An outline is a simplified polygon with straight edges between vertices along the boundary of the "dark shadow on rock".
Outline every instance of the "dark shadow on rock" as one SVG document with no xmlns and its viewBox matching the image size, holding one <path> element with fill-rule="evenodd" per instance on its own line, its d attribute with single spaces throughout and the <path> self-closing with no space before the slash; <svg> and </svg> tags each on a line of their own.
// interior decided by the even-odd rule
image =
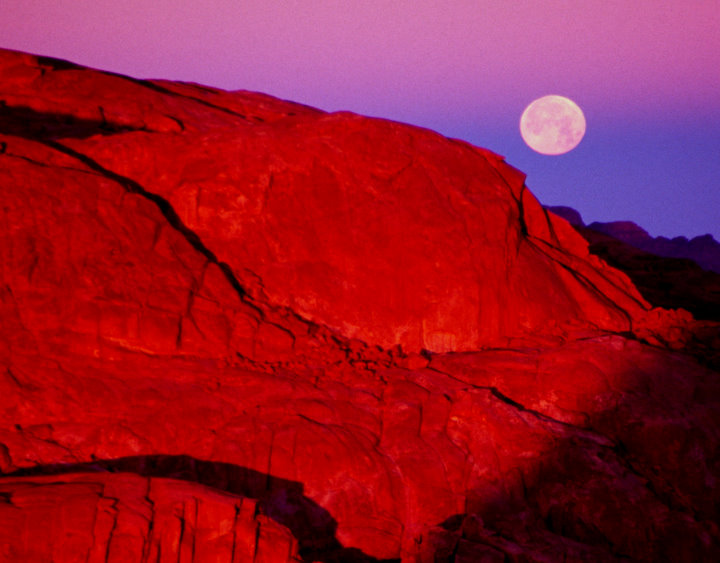
<svg viewBox="0 0 720 563">
<path fill-rule="evenodd" d="M 145 130 L 111 122 L 105 119 L 102 112 L 102 108 L 98 105 L 98 119 L 87 119 L 79 118 L 71 114 L 40 112 L 24 106 L 8 106 L 5 101 L 0 100 L 0 134 L 12 135 L 32 140 L 41 141 L 65 138 L 86 138 L 96 135 L 108 135 L 130 131 Z"/>
<path fill-rule="evenodd" d="M 304 495 L 303 483 L 280 478 L 244 467 L 227 463 L 200 460 L 184 455 L 149 455 L 126 457 L 109 460 L 97 460 L 85 463 L 46 465 L 22 469 L 0 477 L 23 477 L 95 472 L 134 473 L 142 476 L 169 478 L 197 483 L 233 494 L 257 500 L 262 513 L 289 529 L 299 542 L 300 554 L 304 561 L 318 561 L 328 563 L 390 563 L 398 560 L 379 560 L 367 555 L 358 548 L 344 548 L 336 538 L 337 523 L 327 511 Z"/>
<path fill-rule="evenodd" d="M 53 70 L 83 70 L 84 67 L 72 62 L 62 59 L 46 56 L 36 56 L 38 63 L 42 67 L 48 67 Z"/>
<path fill-rule="evenodd" d="M 421 560 L 437 563 L 527 561 L 656 561 L 669 563 L 720 560 L 720 541 L 713 534 L 716 519 L 710 514 L 701 515 L 682 505 L 666 491 L 657 490 L 654 482 L 636 468 L 632 454 L 605 447 L 588 448 L 568 439 L 546 457 L 525 469 L 521 485 L 518 490 L 469 492 L 466 513 L 458 513 L 425 528 L 417 541 Z M 623 487 L 630 473 L 648 490 L 644 502 L 638 505 L 633 495 L 627 496 Z M 600 465 L 607 463 L 618 470 L 615 475 L 604 475 L 597 463 L 597 454 L 603 456 Z"/>
</svg>

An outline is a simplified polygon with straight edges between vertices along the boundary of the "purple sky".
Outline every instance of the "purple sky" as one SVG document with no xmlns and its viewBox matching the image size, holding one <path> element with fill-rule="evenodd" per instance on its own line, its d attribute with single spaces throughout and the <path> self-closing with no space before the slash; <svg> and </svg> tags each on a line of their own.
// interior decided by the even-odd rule
<svg viewBox="0 0 720 563">
<path fill-rule="evenodd" d="M 720 240 L 720 0 L 607 0 L 494 0 L 3 0 L 0 22 L 0 46 L 68 59 L 81 64 L 143 78 L 165 78 L 198 82 L 228 89 L 258 90 L 328 110 L 348 110 L 424 126 L 496 151 L 528 175 L 527 184 L 544 204 L 574 206 L 587 222 L 631 219 L 655 235 L 675 236 L 711 233 Z M 559 94 L 572 98 L 585 112 L 589 130 L 578 148 L 564 156 L 542 156 L 531 151 L 521 140 L 517 123 L 526 104 L 545 94 Z"/>
</svg>

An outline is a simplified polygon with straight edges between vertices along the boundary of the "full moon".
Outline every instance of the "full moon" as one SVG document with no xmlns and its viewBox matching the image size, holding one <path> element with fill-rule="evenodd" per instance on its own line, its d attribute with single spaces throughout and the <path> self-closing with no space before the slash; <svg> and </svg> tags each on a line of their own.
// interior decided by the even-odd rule
<svg viewBox="0 0 720 563">
<path fill-rule="evenodd" d="M 535 100 L 527 106 L 520 119 L 520 129 L 522 137 L 528 146 L 537 152 L 547 155 L 557 155 L 566 153 L 575 148 L 583 138 L 586 128 L 586 122 L 582 110 L 571 100 L 565 97 L 557 95 L 548 95 Z"/>
</svg>

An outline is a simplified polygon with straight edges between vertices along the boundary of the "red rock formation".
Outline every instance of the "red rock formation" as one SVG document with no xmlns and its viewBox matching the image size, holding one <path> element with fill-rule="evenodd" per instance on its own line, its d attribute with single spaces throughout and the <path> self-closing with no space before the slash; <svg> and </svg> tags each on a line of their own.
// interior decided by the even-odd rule
<svg viewBox="0 0 720 563">
<path fill-rule="evenodd" d="M 36 478 L 9 478 L 0 480 L 0 493 L 10 507 L 0 511 L 0 555 L 3 561 L 220 561 L 235 562 L 258 561 L 297 561 L 297 543 L 288 530 L 267 517 L 258 514 L 256 501 L 220 493 L 192 483 L 167 479 L 145 478 L 132 474 L 109 474 L 105 473 Z"/>
<path fill-rule="evenodd" d="M 549 217 L 524 187 L 524 176 L 491 153 L 420 129 L 345 113 L 327 114 L 246 94 L 232 95 L 190 85 L 139 81 L 43 63 L 24 64 L 6 69 L 7 107 L 25 121 L 27 112 L 61 115 L 60 120 L 82 120 L 75 133 L 60 130 L 44 132 L 45 152 L 57 153 L 135 194 L 150 194 L 173 210 L 175 220 L 197 235 L 218 261 L 227 264 L 249 295 L 292 309 L 305 318 L 361 340 L 388 348 L 398 345 L 409 351 L 466 350 L 507 343 L 510 338 L 594 327 L 626 331 L 647 306 L 624 276 L 591 259 L 581 236 Z"/>
<path fill-rule="evenodd" d="M 718 556 L 718 375 L 677 350 L 692 338 L 693 319 L 676 312 L 652 310 L 625 275 L 588 253 L 587 244 L 565 221 L 545 212 L 524 185 L 524 176 L 492 153 L 418 128 L 344 113 L 329 114 L 265 96 L 162 81 L 142 81 L 81 68 L 61 61 L 6 51 L 1 54 L 0 179 L 3 207 L 0 235 L 0 379 L 4 408 L 0 413 L 0 513 L 10 560 L 156 560 L 166 553 L 196 561 L 246 560 L 238 552 L 281 562 L 298 557 L 319 561 L 564 559 L 693 560 Z M 52 534 L 43 534 L 39 519 L 55 522 Z"/>
</svg>

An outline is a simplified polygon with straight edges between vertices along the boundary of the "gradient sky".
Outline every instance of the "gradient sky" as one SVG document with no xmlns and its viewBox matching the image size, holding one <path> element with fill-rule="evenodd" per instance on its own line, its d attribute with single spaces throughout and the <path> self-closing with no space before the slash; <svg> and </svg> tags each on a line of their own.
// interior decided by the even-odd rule
<svg viewBox="0 0 720 563">
<path fill-rule="evenodd" d="M 421 125 L 496 151 L 528 175 L 527 184 L 543 204 L 575 206 L 587 221 L 633 220 L 656 236 L 695 236 L 711 232 L 720 241 L 720 0 L 534 0 L 2 0 L 0 46 L 71 60 L 80 64 L 144 78 L 164 78 L 197 82 L 227 89 L 253 89 L 327 110 L 346 110 Z M 571 98 L 584 110 L 589 128 L 579 148 L 562 156 L 542 156 L 523 145 L 517 123 L 526 104 L 545 94 L 560 94 Z"/>
</svg>

